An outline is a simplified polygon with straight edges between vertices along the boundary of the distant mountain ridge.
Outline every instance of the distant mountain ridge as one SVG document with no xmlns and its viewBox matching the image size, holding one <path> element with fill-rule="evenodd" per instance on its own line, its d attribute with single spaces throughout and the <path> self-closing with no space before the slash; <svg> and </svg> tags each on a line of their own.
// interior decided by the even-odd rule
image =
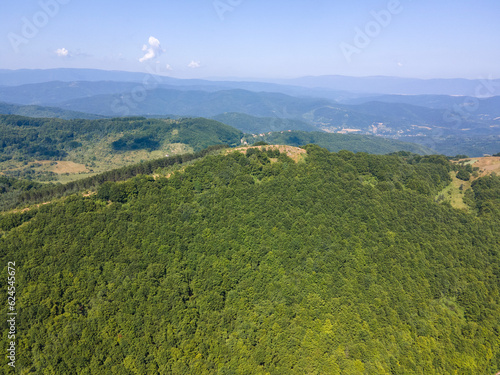
<svg viewBox="0 0 500 375">
<path fill-rule="evenodd" d="M 134 83 L 133 88 L 143 88 L 150 89 L 159 86 L 171 86 L 169 88 L 209 91 L 215 91 L 233 89 L 240 89 L 258 92 L 273 92 L 299 96 L 322 97 L 332 99 L 348 99 L 356 96 L 345 91 L 341 92 L 323 89 L 308 89 L 298 86 L 292 86 L 267 82 L 237 80 L 180 79 L 157 74 L 153 71 L 137 72 L 109 71 L 90 69 L 76 69 L 60 68 L 62 69 L 8 70 L 0 70 L 0 86 L 10 87 L 51 82 L 55 81 L 64 82 L 105 82 Z"/>
<path fill-rule="evenodd" d="M 0 70 L 0 85 L 16 86 L 25 84 L 58 81 L 68 82 L 77 81 L 105 81 L 128 82 L 143 82 L 148 77 L 152 77 L 157 84 L 164 84 L 180 86 L 188 85 L 217 86 L 225 88 L 237 88 L 255 91 L 264 91 L 285 92 L 291 94 L 293 90 L 298 95 L 298 88 L 314 90 L 306 91 L 308 95 L 330 97 L 333 91 L 339 95 L 348 93 L 381 94 L 426 95 L 439 95 L 492 96 L 500 95 L 500 79 L 481 78 L 477 79 L 464 79 L 460 78 L 448 79 L 424 79 L 382 76 L 355 77 L 335 75 L 309 76 L 290 79 L 258 79 L 250 81 L 245 79 L 220 80 L 196 79 L 180 79 L 157 74 L 155 71 L 136 72 L 114 71 L 91 69 L 57 68 L 59 69 L 40 69 Z"/>
<path fill-rule="evenodd" d="M 100 119 L 105 117 L 103 116 L 87 113 L 65 110 L 55 107 L 49 107 L 33 105 L 20 105 L 0 102 L 0 114 L 11 115 L 15 115 L 38 118 L 46 118 L 75 119 Z"/>
<path fill-rule="evenodd" d="M 365 97 L 342 100 L 341 103 L 351 105 L 357 105 L 372 102 L 397 103 L 407 104 L 435 109 L 444 109 L 453 110 L 458 107 L 471 106 L 475 106 L 479 103 L 477 110 L 480 113 L 484 111 L 488 112 L 492 116 L 500 116 L 500 96 L 495 96 L 487 98 L 483 98 L 479 99 L 474 97 L 466 96 L 431 95 L 430 95 L 380 95 L 376 96 Z"/>
<path fill-rule="evenodd" d="M 37 117 L 86 118 L 127 116 L 162 117 L 218 117 L 243 131 L 257 134 L 284 130 L 325 131 L 334 133 L 375 135 L 410 141 L 435 148 L 439 152 L 460 151 L 461 140 L 469 144 L 468 148 L 476 154 L 488 153 L 500 146 L 497 140 L 500 135 L 500 80 L 434 79 L 429 80 L 389 77 L 351 77 L 337 76 L 305 77 L 288 80 L 263 80 L 259 82 L 227 80 L 180 79 L 155 75 L 154 71 L 141 73 L 84 69 L 50 69 L 46 70 L 0 70 L 0 101 L 12 104 L 40 106 L 27 108 L 0 107 L 0 112 Z M 481 146 L 481 140 L 487 138 L 488 147 Z M 481 94 L 482 98 L 471 97 Z"/>
<path fill-rule="evenodd" d="M 354 77 L 332 75 L 330 76 L 313 76 L 282 80 L 271 80 L 271 82 L 289 85 L 294 85 L 311 88 L 318 88 L 344 90 L 353 92 L 408 95 L 451 95 L 476 96 L 483 97 L 500 95 L 500 79 L 490 79 L 486 78 L 474 79 L 422 79 L 380 76 Z"/>
<path fill-rule="evenodd" d="M 498 134 L 498 97 L 478 100 L 480 111 L 470 111 L 467 100 L 458 105 L 447 97 L 437 97 L 451 109 L 433 108 L 414 105 L 434 100 L 435 97 L 404 96 L 405 100 L 401 100 L 402 96 L 385 96 L 386 101 L 361 102 L 358 98 L 358 104 L 342 104 L 326 98 L 300 97 L 274 92 L 258 92 L 239 89 L 215 90 L 195 90 L 190 86 L 175 86 L 161 85 L 151 90 L 143 89 L 135 83 L 127 82 L 57 82 L 44 83 L 0 88 L 0 101 L 16 102 L 23 105 L 41 105 L 60 108 L 67 111 L 90 113 L 108 117 L 125 116 L 191 116 L 212 117 L 227 113 L 239 113 L 250 116 L 283 119 L 291 119 L 308 124 L 316 130 L 320 129 L 332 132 L 354 132 L 394 137 L 409 136 L 430 136 L 446 134 L 459 135 L 465 131 L 467 136 L 488 135 Z M 265 128 L 259 127 L 259 132 L 275 131 L 272 127 Z M 291 130 L 308 130 L 303 124 Z M 401 102 L 391 102 L 392 98 Z"/>
</svg>

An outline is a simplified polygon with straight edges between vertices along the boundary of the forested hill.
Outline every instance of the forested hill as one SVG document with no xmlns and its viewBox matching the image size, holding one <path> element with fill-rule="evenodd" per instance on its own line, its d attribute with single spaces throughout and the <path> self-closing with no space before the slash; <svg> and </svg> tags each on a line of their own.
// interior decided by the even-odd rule
<svg viewBox="0 0 500 375">
<path fill-rule="evenodd" d="M 301 120 L 287 118 L 271 117 L 257 117 L 241 113 L 224 113 L 213 117 L 213 119 L 234 127 L 244 132 L 244 133 L 253 134 L 267 133 L 270 131 L 275 132 L 292 130 L 309 131 L 315 131 L 319 133 L 320 129 Z"/>
<path fill-rule="evenodd" d="M 17 357 L 16 369 L 19 373 L 54 374 L 348 374 L 494 374 L 500 370 L 500 244 L 500 177 L 492 176 L 476 180 L 472 186 L 471 213 L 434 201 L 435 195 L 450 182 L 451 165 L 445 157 L 400 154 L 381 156 L 347 152 L 331 153 L 316 146 L 306 146 L 307 156 L 296 162 L 274 149 L 205 157 L 175 173 L 158 170 L 155 177 L 144 175 L 122 182 L 104 182 L 93 196 L 75 195 L 5 217 L 26 217 L 3 228 L 0 250 L 5 275 L 8 262 L 16 262 Z M 0 295 L 7 301 L 5 276 Z M 8 348 L 7 334 L 3 334 L 1 345 Z M 0 307 L 6 317 L 7 303 Z"/>
<path fill-rule="evenodd" d="M 289 131 L 280 131 L 270 133 L 255 135 L 247 135 L 244 139 L 250 142 L 265 142 L 271 144 L 278 144 L 289 145 L 299 147 L 311 144 L 315 144 L 325 148 L 333 152 L 344 150 L 355 152 L 364 152 L 374 154 L 386 154 L 401 151 L 406 151 L 422 155 L 427 155 L 436 154 L 436 152 L 430 148 L 418 144 L 407 142 L 376 136 L 371 136 L 356 134 L 342 134 L 321 132 Z"/>
<path fill-rule="evenodd" d="M 86 120 L 82 119 L 66 120 L 51 118 L 33 118 L 10 115 L 0 115 L 0 121 L 1 139 L 4 155 L 18 156 L 17 153 L 44 158 L 65 157 L 71 150 L 97 143 L 104 138 L 108 140 L 112 149 L 116 151 L 126 151 L 143 149 L 152 150 L 159 149 L 165 143 L 181 143 L 189 146 L 196 151 L 217 143 L 234 144 L 239 144 L 242 133 L 231 127 L 216 121 L 202 118 L 190 118 L 177 120 L 165 119 L 147 119 L 143 117 L 127 117 L 97 120 Z"/>
<path fill-rule="evenodd" d="M 0 114 L 9 115 L 17 115 L 38 118 L 51 118 L 74 119 L 96 119 L 103 118 L 103 116 L 80 112 L 73 111 L 69 111 L 54 107 L 47 107 L 35 105 L 20 105 L 0 102 Z"/>
<path fill-rule="evenodd" d="M 0 171 L 17 178 L 28 178 L 38 180 L 54 179 L 56 176 L 50 166 L 58 161 L 71 162 L 70 168 L 62 169 L 61 173 L 80 174 L 79 178 L 147 160 L 159 159 L 168 155 L 175 155 L 192 152 L 196 152 L 213 145 L 223 144 L 231 146 L 240 144 L 243 133 L 232 127 L 213 120 L 202 118 L 164 119 L 148 119 L 141 117 L 135 117 L 92 120 L 77 119 L 69 120 L 50 118 L 32 118 L 10 115 L 0 115 Z"/>
<path fill-rule="evenodd" d="M 168 156 L 197 152 L 209 146 L 224 144 L 230 146 L 240 146 L 244 134 L 239 130 L 218 121 L 202 118 L 156 119 L 140 117 L 129 117 L 93 120 L 81 119 L 66 120 L 54 118 L 34 118 L 12 115 L 0 115 L 0 173 L 6 174 L 10 177 L 40 181 L 53 181 L 66 182 L 145 161 L 155 160 Z M 275 143 L 288 144 L 299 146 L 311 143 L 317 143 L 334 151 L 345 149 L 353 151 L 376 153 L 389 153 L 403 150 L 427 155 L 433 151 L 424 147 L 409 143 L 368 136 L 363 137 L 337 134 L 296 132 L 284 134 L 279 133 L 267 135 Z M 288 122 L 276 122 L 271 118 L 264 119 L 246 118 L 261 127 L 265 123 L 279 123 L 283 126 Z M 261 140 L 248 135 L 248 142 L 252 143 Z"/>
</svg>

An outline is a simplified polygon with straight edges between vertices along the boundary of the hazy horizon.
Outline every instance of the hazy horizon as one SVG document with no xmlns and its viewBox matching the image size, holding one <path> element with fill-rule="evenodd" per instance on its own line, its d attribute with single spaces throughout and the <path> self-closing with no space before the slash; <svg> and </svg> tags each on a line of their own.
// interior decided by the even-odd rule
<svg viewBox="0 0 500 375">
<path fill-rule="evenodd" d="M 500 4 L 491 0 L 472 3 L 465 0 L 440 2 L 401 0 L 378 1 L 366 0 L 355 4 L 318 1 L 314 6 L 302 0 L 266 2 L 239 0 L 196 0 L 189 4 L 155 0 L 146 4 L 134 3 L 63 0 L 27 0 L 21 4 L 4 2 L 0 5 L 0 52 L 0 69 L 32 69 L 75 68 L 157 73 L 175 78 L 196 78 L 207 79 L 234 77 L 254 80 L 283 79 L 311 76 L 336 75 L 359 77 L 383 76 L 424 79 L 443 78 L 462 78 L 466 79 L 499 78 L 500 49 L 492 47 L 500 44 L 500 26 L 495 18 L 500 12 Z"/>
<path fill-rule="evenodd" d="M 176 79 L 197 79 L 211 81 L 226 81 L 245 80 L 259 82 L 265 82 L 284 81 L 305 78 L 335 77 L 358 78 L 389 78 L 402 79 L 425 80 L 467 80 L 472 81 L 487 78 L 496 80 L 500 78 L 482 77 L 473 78 L 453 77 L 444 78 L 442 77 L 422 78 L 409 76 L 369 75 L 351 75 L 335 74 L 313 75 L 304 75 L 283 77 L 279 78 L 273 77 L 256 77 L 234 76 L 214 76 L 182 78 L 167 74 L 161 74 L 161 71 L 158 75 L 165 77 Z M 0 71 L 8 71 L 12 72 L 19 71 L 45 71 L 65 69 L 84 70 L 93 70 L 107 72 L 137 73 L 138 74 L 151 73 L 151 71 L 147 71 L 112 69 L 90 68 L 71 67 L 71 68 L 58 66 L 60 67 L 42 68 L 20 68 L 16 69 L 0 68 Z"/>
</svg>

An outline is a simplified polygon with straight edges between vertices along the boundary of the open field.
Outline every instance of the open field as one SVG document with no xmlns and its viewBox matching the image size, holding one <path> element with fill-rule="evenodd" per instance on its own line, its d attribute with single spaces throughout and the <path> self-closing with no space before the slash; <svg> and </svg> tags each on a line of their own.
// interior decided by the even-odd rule
<svg viewBox="0 0 500 375">
<path fill-rule="evenodd" d="M 74 163 L 73 161 L 55 161 L 56 165 L 51 165 L 48 170 L 53 172 L 57 174 L 63 174 L 68 173 L 70 174 L 85 173 L 89 172 L 85 165 L 81 164 Z M 40 163 L 49 164 L 54 163 L 51 161 L 40 161 Z"/>
<path fill-rule="evenodd" d="M 438 194 L 438 197 L 443 196 L 445 201 L 449 201 L 451 205 L 455 208 L 461 209 L 470 210 L 470 207 L 464 203 L 463 199 L 465 191 L 471 187 L 471 181 L 463 181 L 455 177 L 456 173 L 452 171 L 450 174 L 452 181 L 449 185 Z"/>
</svg>

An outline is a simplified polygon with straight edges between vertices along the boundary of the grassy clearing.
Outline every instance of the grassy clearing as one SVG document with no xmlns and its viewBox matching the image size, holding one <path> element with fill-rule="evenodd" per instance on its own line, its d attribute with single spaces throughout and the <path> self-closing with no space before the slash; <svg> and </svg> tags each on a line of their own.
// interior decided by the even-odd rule
<svg viewBox="0 0 500 375">
<path fill-rule="evenodd" d="M 456 172 L 450 172 L 450 177 L 452 178 L 452 182 L 444 189 L 437 195 L 436 199 L 439 199 L 440 196 L 444 197 L 444 200 L 449 202 L 454 208 L 460 209 L 464 209 L 468 211 L 471 211 L 470 207 L 464 203 L 463 199 L 465 191 L 471 187 L 471 181 L 464 181 L 460 180 L 455 177 Z"/>
<path fill-rule="evenodd" d="M 194 150 L 187 145 L 179 143 L 163 144 L 159 150 L 152 151 L 142 150 L 118 152 L 111 148 L 110 143 L 115 140 L 116 136 L 112 137 L 106 137 L 98 143 L 92 146 L 88 144 L 75 150 L 70 151 L 68 156 L 63 161 L 41 160 L 37 160 L 29 162 L 11 161 L 0 163 L 0 174 L 9 175 L 19 178 L 30 178 L 39 182 L 58 182 L 65 183 L 88 177 L 114 169 L 129 165 L 137 164 L 144 161 L 159 159 L 168 156 L 190 153 Z"/>
<path fill-rule="evenodd" d="M 500 174 L 500 157 L 483 157 L 481 158 L 476 158 L 469 161 L 472 167 L 479 167 L 479 176 L 482 177 L 493 173 Z"/>
<path fill-rule="evenodd" d="M 76 163 L 72 161 L 54 161 L 56 162 L 48 161 L 40 161 L 40 163 L 47 164 L 51 166 L 47 169 L 57 174 L 72 174 L 85 173 L 89 172 L 85 165 Z"/>
<path fill-rule="evenodd" d="M 113 169 L 150 160 L 161 158 L 167 155 L 175 155 L 193 152 L 192 147 L 181 143 L 163 143 L 158 150 L 150 151 L 144 149 L 132 151 L 117 151 L 112 148 L 112 143 L 121 138 L 124 133 L 118 133 L 104 137 L 101 141 L 96 144 L 90 144 L 83 139 L 79 140 L 83 146 L 69 153 L 68 159 L 86 165 L 90 172 L 101 173 Z"/>
<path fill-rule="evenodd" d="M 476 177 L 471 177 L 470 181 L 463 181 L 456 178 L 456 172 L 449 172 L 452 179 L 452 183 L 439 193 L 436 198 L 437 199 L 442 196 L 444 200 L 449 202 L 453 207 L 470 211 L 470 207 L 463 202 L 463 199 L 465 191 L 470 188 L 473 181 L 478 178 L 493 174 L 500 174 L 500 157 L 481 157 L 483 158 L 464 159 L 457 161 L 466 165 L 470 165 L 474 168 L 480 168 Z"/>
<path fill-rule="evenodd" d="M 289 157 L 296 162 L 304 162 L 307 154 L 307 151 L 301 148 L 291 146 L 283 145 L 267 145 L 265 146 L 254 146 L 240 147 L 233 149 L 227 150 L 227 153 L 238 151 L 246 154 L 247 150 L 253 148 L 257 148 L 261 150 L 267 149 L 271 149 L 273 150 L 278 149 L 282 153 L 286 154 Z"/>
</svg>

